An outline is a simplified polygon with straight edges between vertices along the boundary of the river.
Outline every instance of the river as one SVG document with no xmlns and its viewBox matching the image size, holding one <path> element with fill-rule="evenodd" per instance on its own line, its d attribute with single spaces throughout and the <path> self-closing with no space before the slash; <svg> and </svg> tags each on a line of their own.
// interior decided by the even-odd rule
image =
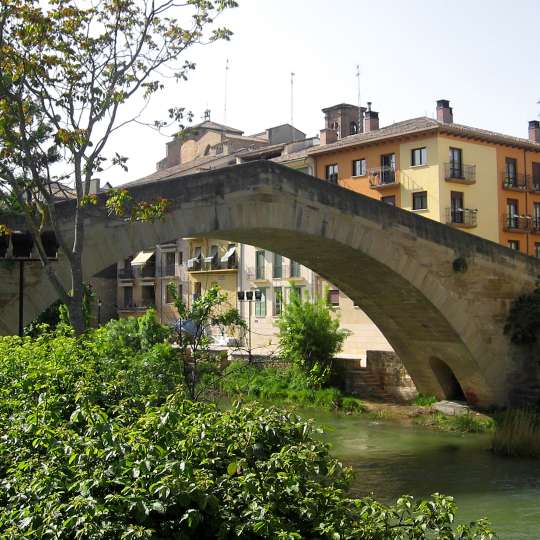
<svg viewBox="0 0 540 540">
<path fill-rule="evenodd" d="M 435 491 L 453 496 L 459 508 L 458 521 L 463 522 L 487 516 L 501 540 L 538 540 L 540 536 L 540 462 L 531 460 L 507 459 L 495 456 L 489 451 L 490 435 L 447 433 L 383 422 L 370 421 L 358 416 L 347 416 L 321 412 L 303 411 L 302 416 L 314 418 L 325 430 L 325 437 L 332 446 L 332 454 L 355 469 L 356 475 L 352 490 L 356 496 L 372 494 L 382 502 L 391 502 L 404 493 L 425 498 Z"/>
</svg>

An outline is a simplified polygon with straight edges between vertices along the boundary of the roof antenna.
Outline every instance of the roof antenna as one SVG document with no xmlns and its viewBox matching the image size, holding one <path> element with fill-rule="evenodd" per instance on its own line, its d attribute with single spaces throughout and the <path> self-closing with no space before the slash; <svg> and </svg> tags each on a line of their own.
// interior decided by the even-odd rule
<svg viewBox="0 0 540 540">
<path fill-rule="evenodd" d="M 290 78 L 290 118 L 291 128 L 292 142 L 294 142 L 294 87 L 294 81 L 295 73 L 291 71 Z"/>
<path fill-rule="evenodd" d="M 229 60 L 227 57 L 226 62 L 225 68 L 224 89 L 224 111 L 223 122 L 225 126 L 227 123 L 227 88 L 228 78 L 229 64 Z"/>
</svg>

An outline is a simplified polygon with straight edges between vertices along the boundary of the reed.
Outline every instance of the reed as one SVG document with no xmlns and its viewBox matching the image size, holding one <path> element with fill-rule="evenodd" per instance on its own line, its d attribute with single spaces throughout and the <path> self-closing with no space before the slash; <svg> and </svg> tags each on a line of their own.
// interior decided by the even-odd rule
<svg viewBox="0 0 540 540">
<path fill-rule="evenodd" d="M 501 414 L 498 420 L 495 432 L 492 441 L 492 448 L 493 452 L 499 455 L 511 457 L 527 457 L 540 458 L 540 414 L 537 409 L 523 408 L 521 409 L 510 409 Z"/>
</svg>

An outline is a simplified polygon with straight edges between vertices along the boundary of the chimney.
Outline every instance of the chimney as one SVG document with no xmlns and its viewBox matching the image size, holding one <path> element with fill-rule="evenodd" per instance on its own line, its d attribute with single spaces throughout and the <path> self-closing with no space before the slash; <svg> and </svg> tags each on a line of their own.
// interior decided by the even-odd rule
<svg viewBox="0 0 540 540">
<path fill-rule="evenodd" d="M 437 101 L 437 108 L 436 106 L 437 114 L 437 121 L 444 123 L 453 123 L 453 111 L 448 100 L 441 99 Z"/>
<path fill-rule="evenodd" d="M 379 129 L 379 119 L 378 112 L 372 111 L 371 108 L 372 102 L 367 102 L 367 109 L 365 113 L 364 120 L 364 132 L 368 132 L 373 131 Z"/>
<path fill-rule="evenodd" d="M 337 142 L 338 136 L 337 131 L 332 129 L 326 128 L 320 130 L 320 145 L 324 145 L 329 144 L 336 142 Z"/>
<path fill-rule="evenodd" d="M 532 120 L 534 121 L 529 121 L 529 125 L 528 129 L 529 139 L 532 142 L 536 143 L 540 143 L 540 121 L 536 120 Z"/>
</svg>

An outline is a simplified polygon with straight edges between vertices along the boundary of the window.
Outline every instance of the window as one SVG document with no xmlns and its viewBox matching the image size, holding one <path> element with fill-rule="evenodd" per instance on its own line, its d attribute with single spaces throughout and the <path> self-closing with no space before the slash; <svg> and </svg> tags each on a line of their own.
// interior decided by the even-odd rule
<svg viewBox="0 0 540 540">
<path fill-rule="evenodd" d="M 535 202 L 533 206 L 533 220 L 532 224 L 533 230 L 537 232 L 540 231 L 540 203 L 536 202 Z"/>
<path fill-rule="evenodd" d="M 358 126 L 357 122 L 353 121 L 351 121 L 350 124 L 350 135 L 353 135 L 358 133 Z"/>
<path fill-rule="evenodd" d="M 427 209 L 427 191 L 422 191 L 420 192 L 414 192 L 413 195 L 413 210 L 420 210 Z"/>
<path fill-rule="evenodd" d="M 508 243 L 508 247 L 513 250 L 519 251 L 520 247 L 519 241 L 517 240 L 509 240 Z"/>
<path fill-rule="evenodd" d="M 131 307 L 133 304 L 133 287 L 123 287 L 123 307 Z"/>
<path fill-rule="evenodd" d="M 256 251 L 256 269 L 255 273 L 256 275 L 256 279 L 264 279 L 265 277 L 265 251 L 263 250 L 259 250 L 261 251 Z"/>
<path fill-rule="evenodd" d="M 536 191 L 540 191 L 540 163 L 534 162 L 533 161 L 532 165 L 533 189 Z"/>
<path fill-rule="evenodd" d="M 291 260 L 290 263 L 290 277 L 296 278 L 300 277 L 301 272 L 300 265 L 298 262 Z"/>
<path fill-rule="evenodd" d="M 178 265 L 182 265 L 183 263 L 183 252 L 181 251 L 179 252 L 178 253 Z"/>
<path fill-rule="evenodd" d="M 162 271 L 164 276 L 171 276 L 175 275 L 175 252 L 164 252 L 162 262 L 163 266 Z"/>
<path fill-rule="evenodd" d="M 396 196 L 394 195 L 390 195 L 392 196 L 383 196 L 381 199 L 381 201 L 392 206 L 396 206 Z"/>
<path fill-rule="evenodd" d="M 411 152 L 411 166 L 421 166 L 427 164 L 427 151 L 425 147 L 414 149 Z"/>
<path fill-rule="evenodd" d="M 290 299 L 294 296 L 296 296 L 299 300 L 301 302 L 303 298 L 303 287 L 299 286 L 292 286 L 290 289 Z"/>
<path fill-rule="evenodd" d="M 507 228 L 518 228 L 519 224 L 518 199 L 507 199 Z"/>
<path fill-rule="evenodd" d="M 451 223 L 458 224 L 464 223 L 464 203 L 463 192 L 451 191 Z"/>
<path fill-rule="evenodd" d="M 283 270 L 283 258 L 281 255 L 274 253 L 273 258 L 273 278 L 277 279 L 281 279 L 282 278 Z"/>
<path fill-rule="evenodd" d="M 174 296 L 171 291 L 171 289 L 174 284 L 174 282 L 169 282 L 166 287 L 165 290 L 165 302 L 168 304 L 172 304 L 174 301 Z"/>
<path fill-rule="evenodd" d="M 366 174 L 366 159 L 358 159 L 352 161 L 352 176 L 365 176 Z"/>
<path fill-rule="evenodd" d="M 195 282 L 194 285 L 193 300 L 195 300 L 199 298 L 201 296 L 202 292 L 202 286 L 201 282 Z"/>
<path fill-rule="evenodd" d="M 266 303 L 267 289 L 265 288 L 259 288 L 259 289 L 261 293 L 261 300 L 255 302 L 255 316 L 258 317 L 266 317 L 266 310 L 267 312 Z"/>
<path fill-rule="evenodd" d="M 505 158 L 505 170 L 504 185 L 507 187 L 517 187 L 517 160 L 513 158 Z"/>
<path fill-rule="evenodd" d="M 193 257 L 196 258 L 200 258 L 202 255 L 202 250 L 201 246 L 196 246 L 195 248 L 194 246 Z"/>
<path fill-rule="evenodd" d="M 142 289 L 142 305 L 146 307 L 147 306 L 153 306 L 155 303 L 155 290 L 154 286 L 143 286 Z"/>
<path fill-rule="evenodd" d="M 535 243 L 535 254 L 536 258 L 540 258 L 540 243 Z"/>
<path fill-rule="evenodd" d="M 450 178 L 463 178 L 462 155 L 462 150 L 458 148 L 452 148 L 452 146 L 449 150 L 449 166 Z"/>
<path fill-rule="evenodd" d="M 339 306 L 340 301 L 339 300 L 339 290 L 337 289 L 329 289 L 328 292 L 328 296 L 327 300 L 329 305 L 332 306 Z"/>
<path fill-rule="evenodd" d="M 395 154 L 391 154 L 381 155 L 381 184 L 390 184 L 395 182 L 395 173 L 396 167 Z"/>
<path fill-rule="evenodd" d="M 332 183 L 338 183 L 338 164 L 331 164 L 326 166 L 326 180 L 327 180 Z"/>
<path fill-rule="evenodd" d="M 274 289 L 273 316 L 278 316 L 282 313 L 283 301 L 283 288 L 279 287 Z"/>
</svg>

